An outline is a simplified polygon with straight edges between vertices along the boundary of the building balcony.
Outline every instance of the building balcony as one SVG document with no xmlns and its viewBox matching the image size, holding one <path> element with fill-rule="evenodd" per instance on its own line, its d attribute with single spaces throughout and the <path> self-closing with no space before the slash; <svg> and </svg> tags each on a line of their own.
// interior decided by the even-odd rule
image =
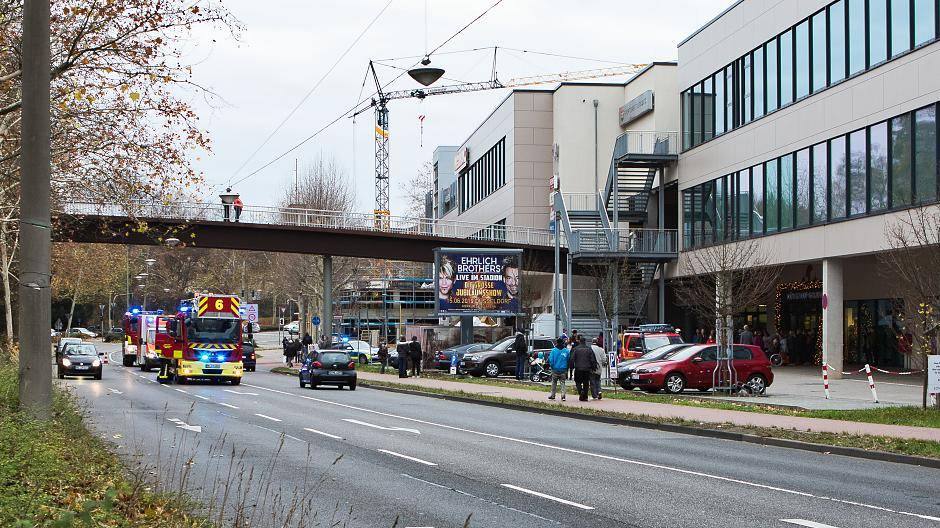
<svg viewBox="0 0 940 528">
<path fill-rule="evenodd" d="M 642 162 L 659 162 L 663 163 L 677 160 L 680 148 L 680 136 L 678 131 L 627 131 L 618 137 L 615 144 L 613 157 L 615 162 L 619 163 Z"/>
</svg>

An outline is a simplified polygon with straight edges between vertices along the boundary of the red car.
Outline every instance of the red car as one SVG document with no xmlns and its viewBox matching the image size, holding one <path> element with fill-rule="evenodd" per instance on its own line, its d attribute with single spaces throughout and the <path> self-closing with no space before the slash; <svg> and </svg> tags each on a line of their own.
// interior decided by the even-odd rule
<svg viewBox="0 0 940 528">
<path fill-rule="evenodd" d="M 717 363 L 717 348 L 714 344 L 693 346 L 679 352 L 667 360 L 652 361 L 638 366 L 631 375 L 631 385 L 653 393 L 664 390 L 670 393 L 680 393 L 688 388 L 697 389 L 704 392 L 712 388 L 714 371 Z M 733 363 L 739 382 L 750 384 L 755 393 L 762 394 L 773 381 L 773 375 L 770 362 L 758 346 L 734 344 L 733 349 Z"/>
</svg>

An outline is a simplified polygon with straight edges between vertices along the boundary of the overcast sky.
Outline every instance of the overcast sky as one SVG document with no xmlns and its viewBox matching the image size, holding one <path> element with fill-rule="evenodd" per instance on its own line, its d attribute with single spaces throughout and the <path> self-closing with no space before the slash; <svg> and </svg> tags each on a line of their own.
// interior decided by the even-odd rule
<svg viewBox="0 0 940 528">
<path fill-rule="evenodd" d="M 422 55 L 425 51 L 425 0 L 393 0 L 379 20 L 276 135 L 248 162 L 250 156 L 381 10 L 389 0 L 227 0 L 223 3 L 246 27 L 238 41 L 218 32 L 190 57 L 196 79 L 220 95 L 223 100 L 208 104 L 202 96 L 191 97 L 213 142 L 213 151 L 196 160 L 196 168 L 205 174 L 209 198 L 230 182 L 240 180 L 303 140 L 374 91 L 374 82 L 364 77 L 369 60 Z M 676 44 L 728 6 L 731 0 L 505 0 L 432 57 L 433 65 L 446 69 L 449 82 L 489 80 L 493 51 L 460 51 L 499 45 L 497 72 L 502 81 L 518 76 L 614 66 L 611 62 L 640 63 L 676 59 Z M 459 145 L 506 95 L 507 89 L 438 96 L 422 100 L 398 100 L 390 103 L 391 213 L 403 212 L 402 187 L 431 156 L 436 145 Z M 354 187 L 359 211 L 371 211 L 374 206 L 374 171 L 373 114 L 370 109 L 354 120 L 343 119 L 292 153 L 234 187 L 247 205 L 276 205 L 288 186 L 292 185 L 295 158 L 302 167 L 319 157 L 335 159 L 348 175 Z M 427 47 L 434 48 L 495 2 L 491 0 L 428 0 Z M 384 66 L 377 69 L 383 84 L 392 80 L 399 71 Z M 418 85 L 405 75 L 391 89 L 412 88 Z M 582 57 L 595 61 L 558 58 L 518 50 Z M 419 58 L 385 62 L 407 68 Z M 418 115 L 425 115 L 422 147 Z"/>
</svg>

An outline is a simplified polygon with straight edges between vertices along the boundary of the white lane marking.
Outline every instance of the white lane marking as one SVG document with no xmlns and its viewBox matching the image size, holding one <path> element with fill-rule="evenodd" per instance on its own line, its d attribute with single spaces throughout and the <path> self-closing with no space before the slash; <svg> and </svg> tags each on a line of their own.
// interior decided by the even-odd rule
<svg viewBox="0 0 940 528">
<path fill-rule="evenodd" d="M 167 418 L 167 420 L 172 422 L 176 424 L 177 428 L 180 428 L 186 430 L 197 432 L 201 432 L 201 426 L 190 425 L 177 418 Z"/>
<path fill-rule="evenodd" d="M 175 391 L 180 392 L 186 394 L 188 394 L 187 391 L 178 388 L 174 388 Z"/>
<path fill-rule="evenodd" d="M 796 525 L 803 526 L 809 528 L 839 528 L 834 526 L 830 525 L 802 519 L 781 519 L 782 522 Z"/>
<path fill-rule="evenodd" d="M 940 522 L 940 517 L 926 515 L 891 509 L 879 506 L 842 499 L 793 490 L 732 478 L 652 463 L 595 453 L 538 442 L 477 431 L 393 414 L 303 395 L 260 386 L 247 385 L 251 387 L 289 396 L 302 398 L 321 403 L 378 415 L 385 416 L 430 426 L 528 445 L 550 449 L 572 454 L 577 454 L 600 459 L 630 464 L 725 482 L 733 483 L 763 489 L 861 507 L 869 509 Z"/>
<path fill-rule="evenodd" d="M 254 427 L 271 432 L 276 433 L 274 434 L 282 435 L 287 438 L 301 442 L 306 442 L 305 440 L 301 439 L 285 433 L 286 432 L 279 431 L 258 425 L 252 424 Z"/>
<path fill-rule="evenodd" d="M 193 396 L 200 399 L 204 400 L 209 401 L 210 399 L 204 396 L 194 394 Z"/>
<path fill-rule="evenodd" d="M 232 409 L 239 409 L 239 407 L 227 403 L 221 402 L 217 402 L 221 405 Z"/>
<path fill-rule="evenodd" d="M 258 396 L 258 393 L 248 392 L 244 392 L 227 389 L 224 389 L 225 392 L 228 392 L 233 394 L 244 395 L 249 395 Z"/>
<path fill-rule="evenodd" d="M 118 394 L 122 394 L 124 393 L 116 389 L 108 387 L 108 390 L 113 393 Z"/>
<path fill-rule="evenodd" d="M 342 437 L 331 434 L 321 431 L 310 428 L 305 428 L 303 429 L 307 431 L 313 433 L 331 438 L 338 440 L 343 440 L 343 438 Z"/>
<path fill-rule="evenodd" d="M 543 498 L 563 504 L 575 507 L 584 510 L 593 510 L 593 507 L 582 504 L 532 490 L 509 484 L 500 484 L 504 487 L 528 494 Z"/>
<path fill-rule="evenodd" d="M 261 417 L 269 420 L 277 422 L 281 422 L 282 420 L 277 418 L 258 413 L 255 413 L 255 416 Z"/>
<path fill-rule="evenodd" d="M 399 453 L 383 449 L 378 449 L 378 451 L 389 455 L 413 461 L 422 464 L 429 466 L 437 466 L 437 464 L 432 462 L 427 461 L 406 455 Z"/>
<path fill-rule="evenodd" d="M 377 429 L 389 431 L 400 431 L 409 432 L 421 435 L 420 431 L 416 429 L 396 427 L 387 427 L 369 423 L 353 419 L 341 419 L 343 421 Z"/>
</svg>

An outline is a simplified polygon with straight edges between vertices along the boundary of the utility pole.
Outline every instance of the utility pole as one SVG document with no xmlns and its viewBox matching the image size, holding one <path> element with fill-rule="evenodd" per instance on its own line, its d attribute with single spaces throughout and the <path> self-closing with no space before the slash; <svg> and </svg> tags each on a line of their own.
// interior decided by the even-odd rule
<svg viewBox="0 0 940 528">
<path fill-rule="evenodd" d="M 50 140 L 50 0 L 25 0 L 22 33 L 21 193 L 20 239 L 22 244 L 20 265 L 19 312 L 20 381 L 19 390 L 20 406 L 35 418 L 46 420 L 50 415 L 52 383 L 50 361 L 51 339 L 47 328 L 51 319 L 50 267 L 51 255 L 50 198 L 51 149 Z"/>
</svg>

